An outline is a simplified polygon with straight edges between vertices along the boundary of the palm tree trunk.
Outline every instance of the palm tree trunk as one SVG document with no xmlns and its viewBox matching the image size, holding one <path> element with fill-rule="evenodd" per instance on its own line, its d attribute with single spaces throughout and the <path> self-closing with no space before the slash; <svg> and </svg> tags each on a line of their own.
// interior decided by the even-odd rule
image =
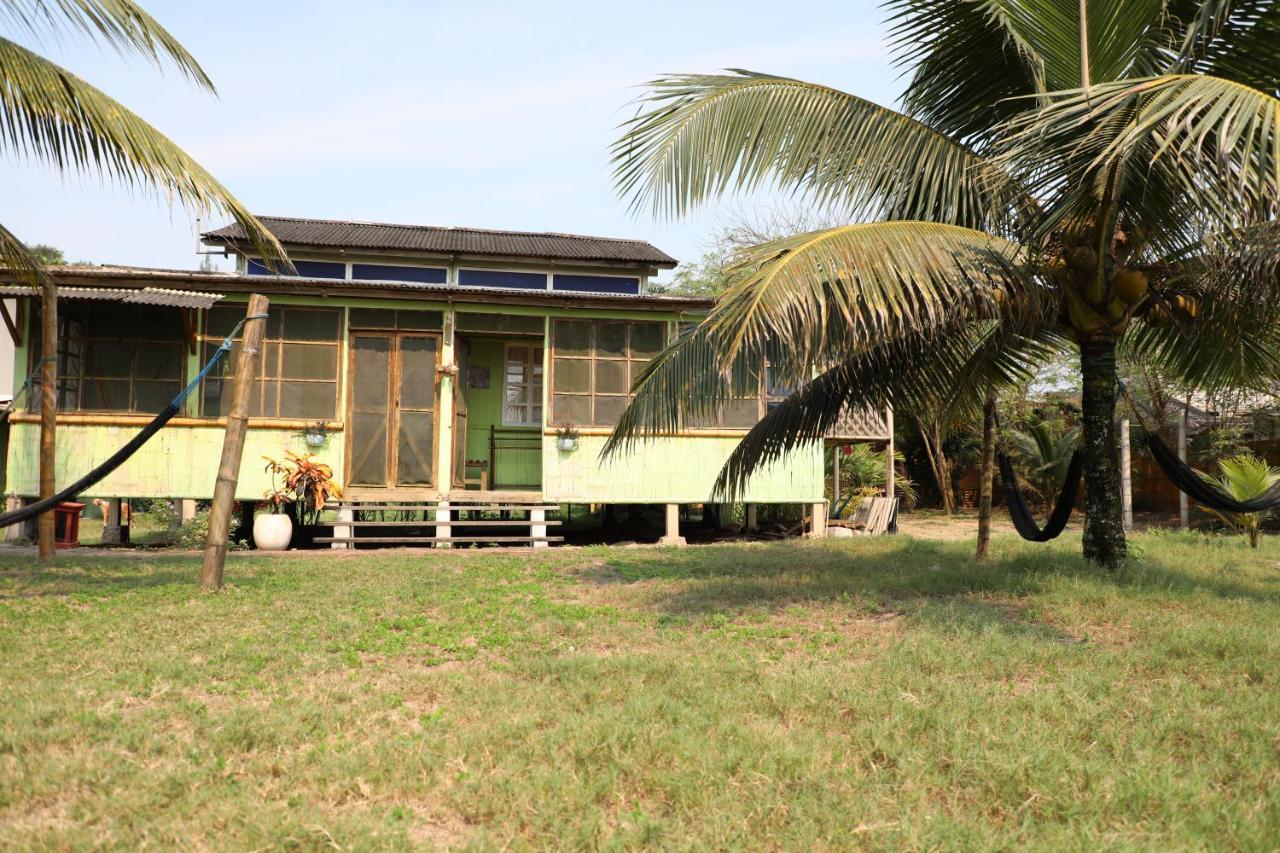
<svg viewBox="0 0 1280 853">
<path fill-rule="evenodd" d="M 994 395 L 989 392 L 984 405 L 983 432 L 983 449 L 982 453 L 979 486 L 978 517 L 978 537 L 975 557 L 980 560 L 988 557 L 991 527 L 993 477 L 996 427 L 996 403 Z"/>
<path fill-rule="evenodd" d="M 1127 551 L 1122 519 L 1116 438 L 1114 420 L 1117 387 L 1115 341 L 1090 340 L 1081 345 L 1081 366 L 1083 382 L 1082 407 L 1082 442 L 1085 455 L 1084 479 L 1085 483 L 1085 520 L 1082 552 L 1087 559 L 1107 567 L 1115 567 L 1125 559 Z"/>
</svg>

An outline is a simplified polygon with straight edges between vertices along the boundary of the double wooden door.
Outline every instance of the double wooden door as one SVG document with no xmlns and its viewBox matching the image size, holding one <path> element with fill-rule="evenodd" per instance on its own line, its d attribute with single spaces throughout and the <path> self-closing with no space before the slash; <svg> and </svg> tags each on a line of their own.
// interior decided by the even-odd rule
<svg viewBox="0 0 1280 853">
<path fill-rule="evenodd" d="M 350 337 L 351 367 L 349 372 L 348 485 L 371 487 L 434 487 L 438 429 L 437 419 L 439 335 L 397 332 L 357 332 Z"/>
</svg>

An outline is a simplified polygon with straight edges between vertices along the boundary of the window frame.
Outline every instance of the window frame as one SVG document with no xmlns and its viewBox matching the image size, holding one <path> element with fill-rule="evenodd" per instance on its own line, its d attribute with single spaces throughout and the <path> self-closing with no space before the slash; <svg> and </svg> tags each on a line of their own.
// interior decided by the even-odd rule
<svg viewBox="0 0 1280 853">
<path fill-rule="evenodd" d="M 308 305 L 280 305 L 271 307 L 272 312 L 279 311 L 277 337 L 272 337 L 271 325 L 274 317 L 267 320 L 251 392 L 249 417 L 256 420 L 289 421 L 339 421 L 343 416 L 342 393 L 344 340 L 348 315 L 344 308 Z M 333 388 L 333 408 L 326 414 L 285 415 L 280 413 L 285 383 L 327 385 Z M 285 376 L 284 371 L 285 350 L 291 346 L 304 346 L 318 349 L 323 347 L 333 352 L 333 378 Z M 336 316 L 337 325 L 333 340 L 286 337 L 287 319 L 289 312 L 328 312 Z M 198 405 L 199 417 L 211 419 L 226 417 L 225 412 L 211 413 L 207 410 L 207 383 L 211 380 L 221 382 L 225 388 L 233 387 L 235 358 L 243 336 L 233 338 L 234 348 L 225 359 L 220 373 L 201 382 Z M 220 335 L 209 332 L 209 322 L 213 308 L 203 312 L 197 337 L 202 358 L 207 359 L 224 338 Z M 266 405 L 269 395 L 273 404 L 269 410 Z M 238 306 L 238 302 L 214 307 Z M 274 356 L 272 364 L 268 364 L 268 355 Z"/>
<path fill-rule="evenodd" d="M 541 428 L 544 422 L 545 358 L 545 347 L 532 341 L 526 343 L 511 341 L 504 342 L 502 372 L 502 390 L 500 418 L 502 426 L 517 428 Z M 523 379 L 521 383 L 525 388 L 526 393 L 524 402 L 513 404 L 508 401 L 509 376 L 508 367 L 512 360 L 511 355 L 512 348 L 528 350 L 529 358 L 523 362 Z M 510 404 L 523 409 L 530 418 L 522 421 L 508 420 L 507 409 Z M 539 415 L 537 420 L 532 420 L 532 411 L 538 409 Z"/>
<path fill-rule="evenodd" d="M 92 328 L 93 306 L 77 302 L 58 312 L 58 323 L 56 386 L 58 411 L 69 414 L 92 414 L 130 416 L 158 414 L 185 386 L 188 372 L 188 345 L 181 313 L 183 309 L 177 307 L 124 303 L 125 308 L 135 313 L 134 326 L 125 334 L 105 335 Z M 145 345 L 169 345 L 176 349 L 178 356 L 178 368 L 172 379 L 139 378 L 139 349 Z M 128 344 L 133 349 L 127 376 L 94 375 L 89 372 L 90 352 L 93 346 Z M 124 407 L 85 406 L 86 382 L 125 382 L 128 387 L 128 400 Z M 142 322 L 137 315 L 147 311 L 156 312 L 174 311 L 176 338 L 144 337 L 138 333 Z M 140 383 L 150 386 L 169 385 L 172 393 L 159 407 L 138 408 L 138 390 Z M 40 331 L 39 310 L 31 312 L 33 333 L 28 358 L 31 372 L 38 363 Z M 37 392 L 29 395 L 28 410 L 36 412 L 41 395 Z M 80 324 L 86 331 L 76 335 L 69 332 L 73 324 Z M 73 358 L 77 367 L 73 376 L 66 368 Z M 40 380 L 37 375 L 32 390 L 38 389 Z M 80 348 L 78 352 L 70 352 L 73 343 Z M 121 303 L 108 303 L 114 308 L 119 308 Z M 83 315 L 78 314 L 79 307 L 86 309 Z M 68 400 L 73 393 L 75 400 L 74 404 Z"/>
<path fill-rule="evenodd" d="M 596 318 L 551 318 L 551 372 L 549 398 L 552 422 L 597 429 L 610 429 L 617 424 L 616 418 L 603 422 L 598 414 L 598 400 L 623 401 L 623 408 L 633 397 L 631 392 L 636 376 L 668 342 L 670 337 L 670 324 L 664 320 L 651 320 Z M 561 323 L 585 324 L 589 330 L 585 355 L 563 355 L 557 343 L 557 326 Z M 587 364 L 587 391 L 566 391 L 557 386 L 557 362 L 583 363 Z M 624 392 L 598 391 L 598 366 L 602 363 L 623 365 L 626 377 Z M 599 349 L 599 329 L 611 326 L 621 326 L 625 329 L 622 355 L 601 356 Z M 641 357 L 635 356 L 634 331 L 636 327 L 656 326 L 660 333 L 659 349 L 652 354 Z M 557 398 L 574 398 L 588 400 L 588 416 L 586 422 L 580 424 L 560 411 Z"/>
</svg>

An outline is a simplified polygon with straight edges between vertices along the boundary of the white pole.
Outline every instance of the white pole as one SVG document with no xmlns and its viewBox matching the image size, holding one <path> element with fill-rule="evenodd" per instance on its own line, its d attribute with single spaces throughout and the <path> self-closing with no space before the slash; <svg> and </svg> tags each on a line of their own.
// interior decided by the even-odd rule
<svg viewBox="0 0 1280 853">
<path fill-rule="evenodd" d="M 1123 526 L 1126 531 L 1133 530 L 1133 504 L 1131 458 L 1130 433 L 1130 420 L 1126 418 L 1121 420 L 1120 428 L 1121 491 L 1123 515 Z"/>
<path fill-rule="evenodd" d="M 886 451 L 886 497 L 891 498 L 895 497 L 895 470 L 894 455 L 895 451 L 894 438 L 894 411 L 889 406 L 886 410 L 886 429 L 888 441 Z"/>
</svg>

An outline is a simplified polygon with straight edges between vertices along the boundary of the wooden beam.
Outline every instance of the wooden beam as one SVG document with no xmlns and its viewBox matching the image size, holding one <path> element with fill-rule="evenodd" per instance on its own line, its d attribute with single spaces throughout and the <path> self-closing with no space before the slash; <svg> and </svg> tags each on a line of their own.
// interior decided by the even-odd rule
<svg viewBox="0 0 1280 853">
<path fill-rule="evenodd" d="M 989 556 L 992 510 L 992 497 L 995 445 L 996 437 L 996 400 L 994 394 L 989 391 L 984 403 L 983 438 L 979 485 L 978 518 L 978 538 L 975 557 L 980 560 L 985 559 Z"/>
<path fill-rule="evenodd" d="M 189 354 L 194 355 L 197 353 L 197 346 L 195 330 L 194 314 L 194 310 L 189 308 L 182 308 L 181 313 L 184 332 L 184 336 L 188 345 Z"/>
<path fill-rule="evenodd" d="M 57 291 L 53 281 L 46 277 L 41 286 L 42 315 L 41 417 L 39 464 L 39 496 L 41 500 L 52 498 L 56 490 L 56 425 L 57 403 Z M 38 557 L 45 562 L 53 562 L 55 558 L 55 513 L 51 510 L 39 515 L 37 525 Z"/>
<path fill-rule="evenodd" d="M 207 591 L 221 589 L 231 520 L 248 422 L 249 396 L 256 367 L 257 358 L 266 326 L 265 316 L 248 320 L 245 325 L 236 370 L 231 409 L 227 421 L 221 460 L 215 485 L 201 575 L 201 587 Z M 268 298 L 256 293 L 250 296 L 246 317 L 266 315 L 269 305 Z"/>
<path fill-rule="evenodd" d="M 15 347 L 20 347 L 22 344 L 22 331 L 19 325 L 9 311 L 6 299 L 0 299 L 0 316 L 8 330 Z M 16 304 L 20 305 L 21 301 Z"/>
</svg>

